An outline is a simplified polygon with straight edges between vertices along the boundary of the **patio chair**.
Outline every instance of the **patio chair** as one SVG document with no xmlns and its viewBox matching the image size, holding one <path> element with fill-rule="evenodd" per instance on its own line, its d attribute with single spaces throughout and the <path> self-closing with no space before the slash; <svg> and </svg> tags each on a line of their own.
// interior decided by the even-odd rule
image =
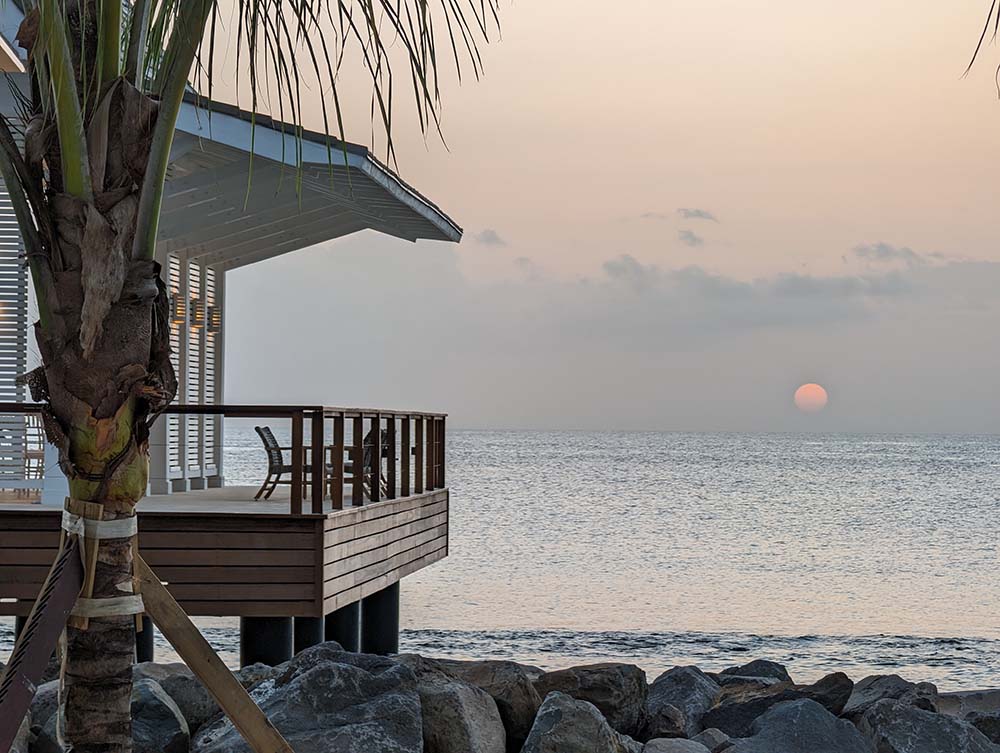
<svg viewBox="0 0 1000 753">
<path fill-rule="evenodd" d="M 362 482 L 365 493 L 371 498 L 371 462 L 375 428 L 373 427 L 363 439 L 363 477 Z M 354 477 L 354 462 L 352 458 L 352 448 L 348 446 L 345 450 L 348 456 L 344 464 L 345 483 L 348 477 Z M 388 457 L 389 445 L 388 433 L 384 430 L 380 430 L 381 444 L 381 457 L 383 461 Z M 380 467 L 379 485 L 383 498 L 388 497 L 389 491 L 388 482 L 384 470 Z"/>
<path fill-rule="evenodd" d="M 294 448 L 280 446 L 269 426 L 255 426 L 255 431 L 262 440 L 267 457 L 268 463 L 267 476 L 254 498 L 258 500 L 263 496 L 265 500 L 270 498 L 278 484 L 291 485 L 293 480 L 282 480 L 282 475 L 292 473 L 292 464 L 285 462 L 283 451 L 290 451 Z"/>
</svg>

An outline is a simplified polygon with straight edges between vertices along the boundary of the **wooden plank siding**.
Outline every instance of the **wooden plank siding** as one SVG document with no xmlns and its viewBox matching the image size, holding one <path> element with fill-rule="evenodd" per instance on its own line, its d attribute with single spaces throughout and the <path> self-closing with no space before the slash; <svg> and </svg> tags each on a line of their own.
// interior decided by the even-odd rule
<svg viewBox="0 0 1000 753">
<path fill-rule="evenodd" d="M 235 506 L 233 512 L 172 513 L 160 511 L 139 513 L 139 551 L 184 610 L 195 616 L 287 616 L 318 617 L 376 591 L 448 555 L 448 489 L 309 516 L 257 514 Z M 0 615 L 27 615 L 57 553 L 61 512 L 53 507 L 16 510 L 0 510 Z"/>
</svg>

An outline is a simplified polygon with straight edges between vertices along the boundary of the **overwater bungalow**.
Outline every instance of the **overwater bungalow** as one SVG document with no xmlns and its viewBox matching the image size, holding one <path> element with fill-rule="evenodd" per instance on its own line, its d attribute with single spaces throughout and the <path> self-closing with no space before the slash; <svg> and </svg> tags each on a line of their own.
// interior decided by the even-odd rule
<svg viewBox="0 0 1000 753">
<path fill-rule="evenodd" d="M 445 414 L 414 410 L 291 404 L 277 393 L 273 404 L 230 405 L 224 397 L 225 296 L 228 271 L 368 229 L 409 240 L 459 241 L 462 231 L 448 216 L 360 146 L 290 126 L 191 94 L 178 119 L 156 254 L 170 292 L 172 355 L 179 382 L 177 400 L 152 431 L 149 496 L 139 504 L 139 550 L 189 615 L 241 617 L 241 662 L 277 663 L 324 639 L 336 639 L 349 649 L 389 654 L 398 648 L 399 582 L 406 576 L 448 556 L 449 493 L 446 481 Z M 25 619 L 56 555 L 66 483 L 37 430 L 37 410 L 16 378 L 29 367 L 29 289 L 20 240 L 7 194 L 0 189 L 0 402 L 0 547 L 0 614 Z M 261 455 L 269 470 L 251 487 L 226 483 L 224 418 L 250 419 L 261 428 Z M 20 49 L 11 41 L 21 19 L 16 3 L 0 8 L 0 68 L 24 79 Z M 152 629 L 140 632 L 139 659 L 152 659 Z M 281 446 L 265 428 L 286 429 L 291 441 Z M 10 93 L 0 86 L 3 112 L 12 113 Z"/>
</svg>

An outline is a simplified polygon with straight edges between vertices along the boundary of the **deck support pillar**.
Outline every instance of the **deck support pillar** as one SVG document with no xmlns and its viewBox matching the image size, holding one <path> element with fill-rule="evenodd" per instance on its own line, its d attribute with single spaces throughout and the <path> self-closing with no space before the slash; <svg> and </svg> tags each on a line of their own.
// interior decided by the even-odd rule
<svg viewBox="0 0 1000 753">
<path fill-rule="evenodd" d="M 360 641 L 361 619 L 360 602 L 354 602 L 332 612 L 326 616 L 325 627 L 325 640 L 330 641 L 335 641 L 341 645 L 345 651 L 356 652 L 360 651 Z"/>
<path fill-rule="evenodd" d="M 152 621 L 149 617 L 144 615 L 142 618 L 142 630 L 136 632 L 136 659 L 137 663 L 150 662 L 154 662 L 154 626 Z"/>
<path fill-rule="evenodd" d="M 293 646 L 294 654 L 296 655 L 303 651 L 324 641 L 324 622 L 323 618 L 304 617 L 296 617 L 294 620 L 294 633 Z"/>
<path fill-rule="evenodd" d="M 399 653 L 400 586 L 398 581 L 362 600 L 361 641 L 361 650 L 365 653 L 384 655 Z"/>
<path fill-rule="evenodd" d="M 276 666 L 291 659 L 293 655 L 293 619 L 289 617 L 241 617 L 240 622 L 240 666 L 244 667 L 256 663 L 261 663 L 271 666 Z"/>
<path fill-rule="evenodd" d="M 19 638 L 27 622 L 28 617 L 24 616 L 16 616 L 15 619 L 15 639 Z"/>
</svg>

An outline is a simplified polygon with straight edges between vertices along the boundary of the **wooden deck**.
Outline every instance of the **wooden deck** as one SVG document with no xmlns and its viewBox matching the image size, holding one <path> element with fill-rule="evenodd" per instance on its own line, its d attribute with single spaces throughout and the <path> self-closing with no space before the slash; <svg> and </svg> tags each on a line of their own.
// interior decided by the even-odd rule
<svg viewBox="0 0 1000 753">
<path fill-rule="evenodd" d="M 449 490 L 445 488 L 334 511 L 328 501 L 323 511 L 289 515 L 288 489 L 278 490 L 269 502 L 253 502 L 254 487 L 228 487 L 178 494 L 146 497 L 139 505 L 139 551 L 189 614 L 203 616 L 290 617 L 319 617 L 376 592 L 448 555 Z M 61 509 L 33 504 L 5 504 L 0 507 L 0 615 L 27 615 L 58 549 Z"/>
</svg>

